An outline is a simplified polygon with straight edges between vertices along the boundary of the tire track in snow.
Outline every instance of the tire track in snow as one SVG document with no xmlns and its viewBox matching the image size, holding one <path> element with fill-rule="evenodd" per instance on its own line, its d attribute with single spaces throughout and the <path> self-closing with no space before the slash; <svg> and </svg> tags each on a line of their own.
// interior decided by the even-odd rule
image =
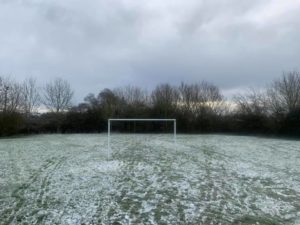
<svg viewBox="0 0 300 225">
<path fill-rule="evenodd" d="M 60 168 L 64 161 L 65 161 L 66 157 L 62 157 L 60 158 L 55 160 L 55 162 L 52 158 L 53 162 L 52 166 L 55 166 L 50 170 L 51 171 L 47 170 L 45 175 L 41 180 L 41 184 L 39 189 L 40 191 L 37 197 L 36 204 L 37 208 L 41 210 L 45 210 L 48 208 L 49 200 L 50 200 L 48 195 L 47 194 L 49 191 L 49 187 L 51 183 L 50 181 L 55 172 Z M 46 215 L 42 214 L 37 218 L 36 224 L 42 223 Z"/>
<path fill-rule="evenodd" d="M 120 160 L 124 160 L 122 172 L 118 177 L 115 184 L 117 192 L 111 194 L 111 202 L 114 202 L 109 207 L 108 213 L 110 220 L 106 220 L 105 222 L 109 224 L 117 223 L 126 224 L 159 224 L 164 223 L 169 224 L 180 223 L 184 224 L 186 220 L 184 212 L 186 205 L 181 204 L 181 199 L 185 197 L 180 194 L 180 189 L 175 185 L 179 182 L 188 182 L 185 178 L 180 175 L 176 169 L 179 157 L 176 151 L 169 153 L 162 145 L 157 151 L 154 146 L 150 146 L 146 143 L 137 145 L 136 143 L 133 145 L 129 145 L 121 151 L 114 155 Z M 166 215 L 174 215 L 167 220 Z"/>
<path fill-rule="evenodd" d="M 49 180 L 53 174 L 56 169 L 61 165 L 64 159 L 64 157 L 56 163 L 55 160 L 57 158 L 52 158 L 47 160 L 45 164 L 42 165 L 38 171 L 32 174 L 29 178 L 27 182 L 22 184 L 12 192 L 11 197 L 15 198 L 14 205 L 6 209 L 3 214 L 3 223 L 0 223 L 4 225 L 11 224 L 15 224 L 15 222 L 20 223 L 24 220 L 26 220 L 25 216 L 26 217 L 29 212 L 22 212 L 23 207 L 24 208 L 26 200 L 27 200 L 25 195 L 28 193 L 28 189 L 32 186 L 35 186 L 38 181 L 43 175 L 46 171 L 46 176 L 41 179 L 40 191 L 38 195 L 34 193 L 36 201 L 36 205 L 41 209 L 43 206 L 43 198 L 44 194 L 48 191 L 47 187 L 49 184 Z M 37 214 L 39 210 L 35 210 L 29 214 L 31 217 Z M 54 167 L 49 173 L 48 169 L 54 165 Z"/>
<path fill-rule="evenodd" d="M 51 166 L 51 163 L 47 162 L 46 164 L 41 167 L 38 171 L 30 176 L 28 181 L 27 182 L 22 184 L 11 192 L 11 197 L 15 199 L 14 203 L 13 201 L 13 206 L 7 208 L 3 214 L 3 225 L 6 224 L 11 224 L 16 218 L 18 212 L 20 211 L 24 204 L 26 199 L 25 199 L 24 195 L 25 195 L 27 189 L 34 183 L 35 183 L 39 175 L 43 170 L 49 168 L 47 167 Z"/>
</svg>

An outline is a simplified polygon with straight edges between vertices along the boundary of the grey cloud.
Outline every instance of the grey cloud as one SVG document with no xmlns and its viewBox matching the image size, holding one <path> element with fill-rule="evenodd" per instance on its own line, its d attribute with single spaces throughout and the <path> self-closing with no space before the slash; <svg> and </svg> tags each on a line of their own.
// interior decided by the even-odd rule
<svg viewBox="0 0 300 225">
<path fill-rule="evenodd" d="M 88 92 L 97 92 L 106 86 L 110 88 L 129 84 L 140 85 L 150 89 L 159 82 L 167 82 L 177 84 L 181 81 L 197 82 L 203 79 L 216 83 L 228 94 L 232 90 L 239 89 L 249 85 L 261 87 L 285 71 L 299 68 L 300 45 L 298 40 L 300 35 L 300 1 L 290 0 L 279 2 L 274 0 L 258 1 L 221 0 L 201 1 L 195 0 L 163 1 L 155 0 L 151 1 L 117 0 L 108 1 L 50 0 L 41 1 L 33 0 L 19 0 L 5 1 L 1 0 L 0 5 L 0 74 L 12 74 L 18 79 L 23 79 L 29 75 L 37 77 L 43 83 L 55 77 L 60 76 L 70 81 L 76 92 L 76 100 L 80 101 Z"/>
</svg>

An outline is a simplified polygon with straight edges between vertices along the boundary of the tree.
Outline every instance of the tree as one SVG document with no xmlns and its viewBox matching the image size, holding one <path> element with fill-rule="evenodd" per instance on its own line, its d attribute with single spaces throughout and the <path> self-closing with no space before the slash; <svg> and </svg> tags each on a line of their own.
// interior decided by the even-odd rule
<svg viewBox="0 0 300 225">
<path fill-rule="evenodd" d="M 185 115 L 194 116 L 200 116 L 204 114 L 218 114 L 223 112 L 225 107 L 224 100 L 222 95 L 218 87 L 210 83 L 204 81 L 197 84 L 189 84 L 181 83 L 179 88 L 180 98 L 180 107 Z"/>
<path fill-rule="evenodd" d="M 58 78 L 53 81 L 47 84 L 46 85 L 44 89 L 44 97 L 43 102 L 45 106 L 53 112 L 61 112 L 66 110 L 70 108 L 73 95 L 73 92 L 71 88 L 69 83 L 67 81 L 60 78 Z"/>
<path fill-rule="evenodd" d="M 118 88 L 113 91 L 118 98 L 120 99 L 123 104 L 122 105 L 124 116 L 128 118 L 129 117 L 134 117 L 134 118 L 147 116 L 146 113 L 148 106 L 149 106 L 148 101 L 149 97 L 146 91 L 139 87 L 133 86 L 126 86 L 124 87 Z"/>
<path fill-rule="evenodd" d="M 106 88 L 107 89 L 105 89 L 99 93 L 98 97 L 98 101 L 100 102 L 101 107 L 103 110 L 105 117 L 105 118 L 114 117 L 118 117 L 123 114 L 121 113 L 124 111 L 125 101 L 121 99 L 111 90 Z"/>
<path fill-rule="evenodd" d="M 278 115 L 285 115 L 290 112 L 297 110 L 300 106 L 300 73 L 296 71 L 291 71 L 293 72 L 284 73 L 280 79 L 274 81 L 268 89 L 269 105 L 270 109 L 272 110 L 274 114 Z"/>
<path fill-rule="evenodd" d="M 37 85 L 36 84 L 36 80 L 33 78 L 29 78 L 24 81 L 22 89 L 23 97 L 23 105 L 25 114 L 28 115 L 30 114 L 37 109 L 40 103 L 40 96 Z"/>
<path fill-rule="evenodd" d="M 181 83 L 178 89 L 180 98 L 178 106 L 178 110 L 180 117 L 180 121 L 182 121 L 182 125 L 179 123 L 184 129 L 191 131 L 212 131 L 215 127 L 219 127 L 221 122 L 220 119 L 222 115 L 224 115 L 227 110 L 227 106 L 221 93 L 218 87 L 213 84 L 203 81 L 199 83 L 191 84 Z"/>
<path fill-rule="evenodd" d="M 22 89 L 22 85 L 15 81 L 9 78 L 0 78 L 0 110 L 6 113 L 17 112 L 21 112 L 22 108 L 23 100 Z"/>
<path fill-rule="evenodd" d="M 234 97 L 235 108 L 235 112 L 234 121 L 238 127 L 238 131 L 239 130 L 250 132 L 266 132 L 273 126 L 270 120 L 269 121 L 270 111 L 268 105 L 268 98 L 265 90 L 263 91 L 259 91 L 254 89 L 250 89 L 244 94 L 239 94 Z"/>
<path fill-rule="evenodd" d="M 3 102 L 5 102 L 6 94 L 7 91 L 2 77 L 0 77 L 0 111 L 4 111 L 5 106 L 4 108 L 5 103 Z"/>
<path fill-rule="evenodd" d="M 22 116 L 18 113 L 21 109 L 22 100 L 21 87 L 18 83 L 8 78 L 1 78 L 0 76 L 0 136 L 4 136 L 17 134 L 22 128 L 23 126 L 23 120 Z"/>
<path fill-rule="evenodd" d="M 84 99 L 86 105 L 91 109 L 98 109 L 100 106 L 100 102 L 98 98 L 96 98 L 94 94 L 91 93 L 87 95 Z"/>
<path fill-rule="evenodd" d="M 267 116 L 269 113 L 268 103 L 268 99 L 266 93 L 262 91 L 260 91 L 253 89 L 249 89 L 247 93 L 242 95 L 243 94 L 238 94 L 234 96 L 234 102 L 236 106 L 236 109 L 235 109 L 238 114 L 242 114 L 263 116 Z"/>
<path fill-rule="evenodd" d="M 13 112 L 9 112 L 11 113 L 0 113 L 0 136 L 6 136 L 18 134 L 18 132 L 22 129 L 24 124 L 23 118 L 19 113 Z"/>
<path fill-rule="evenodd" d="M 139 87 L 129 85 L 124 87 L 118 88 L 114 90 L 115 95 L 126 102 L 126 104 L 132 105 L 134 106 L 138 105 L 145 104 L 147 103 L 148 97 L 147 92 Z"/>
<path fill-rule="evenodd" d="M 151 95 L 152 105 L 156 115 L 158 116 L 167 117 L 175 114 L 175 110 L 176 111 L 179 98 L 179 94 L 177 89 L 168 84 L 161 84 L 154 89 Z"/>
</svg>

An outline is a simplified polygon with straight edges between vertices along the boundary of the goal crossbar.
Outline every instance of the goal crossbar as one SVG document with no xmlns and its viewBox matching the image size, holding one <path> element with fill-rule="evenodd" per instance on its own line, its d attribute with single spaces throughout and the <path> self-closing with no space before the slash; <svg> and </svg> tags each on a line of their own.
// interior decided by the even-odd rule
<svg viewBox="0 0 300 225">
<path fill-rule="evenodd" d="M 173 140 L 175 144 L 176 142 L 177 129 L 176 126 L 176 119 L 161 119 L 147 118 L 143 119 L 139 118 L 140 119 L 128 118 L 129 119 L 123 118 L 111 118 L 113 119 L 108 119 L 108 156 L 109 158 L 110 150 L 110 141 L 111 127 L 111 123 L 114 121 L 120 121 L 124 122 L 129 121 L 135 121 L 154 122 L 173 122 Z"/>
</svg>

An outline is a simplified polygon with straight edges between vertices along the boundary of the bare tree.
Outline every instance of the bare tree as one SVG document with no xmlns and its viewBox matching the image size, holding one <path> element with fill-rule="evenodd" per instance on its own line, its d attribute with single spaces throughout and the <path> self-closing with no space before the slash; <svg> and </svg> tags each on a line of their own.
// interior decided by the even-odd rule
<svg viewBox="0 0 300 225">
<path fill-rule="evenodd" d="M 188 114 L 190 115 L 195 113 L 196 106 L 198 103 L 198 90 L 197 85 L 192 85 L 186 84 L 182 82 L 180 86 L 179 87 L 180 103 L 180 107 L 184 114 Z"/>
<path fill-rule="evenodd" d="M 179 94 L 177 88 L 172 86 L 168 84 L 162 84 L 158 86 L 152 91 L 151 97 L 151 101 L 154 108 L 154 109 L 158 110 L 159 113 L 164 116 L 168 116 L 176 111 L 179 98 Z"/>
<path fill-rule="evenodd" d="M 4 107 L 5 92 L 5 88 L 4 84 L 3 79 L 4 78 L 0 77 L 0 111 L 3 111 Z"/>
<path fill-rule="evenodd" d="M 189 114 L 197 116 L 204 113 L 208 113 L 219 114 L 225 110 L 225 104 L 224 99 L 218 87 L 214 85 L 204 81 L 197 84 L 189 84 L 181 83 L 179 88 L 180 98 L 180 107 L 185 114 Z"/>
<path fill-rule="evenodd" d="M 19 111 L 19 113 L 22 109 L 23 98 L 22 91 L 22 87 L 20 84 L 13 80 L 9 78 L 0 78 L 0 95 L 1 93 L 0 100 L 0 109 L 4 112 L 15 112 Z"/>
<path fill-rule="evenodd" d="M 71 101 L 73 96 L 73 92 L 71 88 L 69 83 L 67 81 L 60 78 L 58 78 L 53 81 L 47 84 L 46 85 L 44 91 L 44 97 L 43 102 L 46 107 L 52 111 L 59 112 L 65 111 L 65 110 L 69 109 L 71 105 Z"/>
<path fill-rule="evenodd" d="M 274 81 L 268 89 L 269 105 L 272 111 L 276 114 L 285 114 L 300 108 L 300 73 L 296 71 L 291 71 L 293 72 L 284 73 L 280 79 Z"/>
<path fill-rule="evenodd" d="M 238 94 L 234 96 L 234 101 L 236 105 L 236 110 L 238 113 L 250 115 L 256 115 L 260 116 L 269 114 L 268 101 L 267 95 L 266 95 L 265 91 L 260 91 L 252 88 L 251 87 L 246 94 Z"/>
<path fill-rule="evenodd" d="M 29 78 L 24 81 L 22 89 L 23 97 L 23 102 L 24 112 L 28 115 L 37 109 L 40 103 L 40 96 L 36 82 L 37 81 L 33 78 Z"/>
<path fill-rule="evenodd" d="M 134 105 L 146 104 L 148 100 L 148 97 L 147 92 L 139 87 L 129 85 L 124 87 L 118 88 L 114 90 L 115 95 L 117 95 L 120 99 L 124 100 L 127 104 Z"/>
<path fill-rule="evenodd" d="M 9 112 L 13 112 L 20 111 L 22 110 L 23 100 L 22 89 L 22 85 L 16 82 L 12 82 L 10 86 L 9 85 L 8 96 L 8 102 L 7 109 Z"/>
</svg>

